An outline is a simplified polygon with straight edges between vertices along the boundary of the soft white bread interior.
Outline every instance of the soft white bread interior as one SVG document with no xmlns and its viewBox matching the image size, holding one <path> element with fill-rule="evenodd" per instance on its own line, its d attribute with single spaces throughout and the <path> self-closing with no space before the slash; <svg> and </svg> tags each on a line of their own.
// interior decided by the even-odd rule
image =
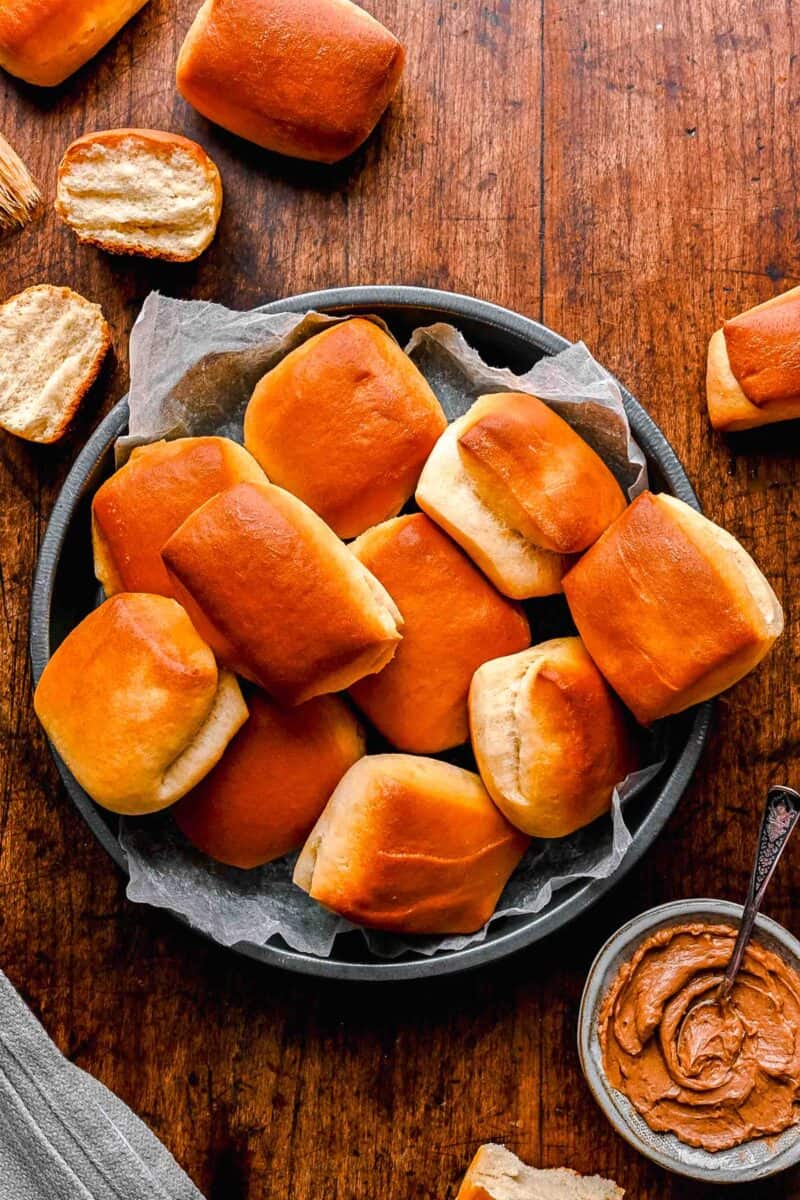
<svg viewBox="0 0 800 1200">
<path fill-rule="evenodd" d="M 623 1200 L 624 1190 L 611 1181 L 597 1176 L 582 1176 L 567 1168 L 545 1169 L 540 1170 L 528 1166 L 509 1150 L 500 1145 L 487 1144 L 478 1149 L 455 1200 Z"/>
<path fill-rule="evenodd" d="M 524 651 L 486 662 L 474 673 L 469 696 L 470 726 L 473 747 L 482 780 L 497 806 L 516 827 L 537 838 L 565 837 L 609 810 L 614 787 L 635 769 L 638 757 L 625 713 L 577 637 L 551 639 Z"/>
<path fill-rule="evenodd" d="M 79 783 L 97 803 L 114 812 L 134 815 L 160 811 L 184 796 L 214 766 L 249 714 L 234 675 L 218 669 L 213 655 L 177 601 L 148 594 L 119 593 L 87 616 L 58 647 L 42 674 L 34 698 L 35 711 L 51 741 Z"/>
<path fill-rule="evenodd" d="M 561 579 L 570 561 L 564 556 L 534 545 L 524 534 L 508 525 L 482 498 L 477 483 L 468 472 L 459 452 L 459 436 L 472 424 L 469 413 L 450 424 L 438 440 L 423 469 L 416 491 L 416 500 L 420 508 L 455 540 L 502 593 L 516 599 L 555 594 L 561 590 Z"/>
<path fill-rule="evenodd" d="M 179 135 L 146 129 L 119 129 L 89 133 L 68 146 L 59 168 L 55 207 L 57 212 L 81 240 L 113 253 L 132 254 L 180 262 L 195 260 L 209 245 L 216 232 L 222 205 L 222 185 L 217 167 L 200 145 Z"/>
<path fill-rule="evenodd" d="M 69 288 L 38 284 L 5 301 L 0 307 L 0 427 L 26 440 L 42 443 L 53 443 L 64 434 L 82 399 L 96 378 L 111 343 L 110 332 L 100 308 Z"/>
</svg>

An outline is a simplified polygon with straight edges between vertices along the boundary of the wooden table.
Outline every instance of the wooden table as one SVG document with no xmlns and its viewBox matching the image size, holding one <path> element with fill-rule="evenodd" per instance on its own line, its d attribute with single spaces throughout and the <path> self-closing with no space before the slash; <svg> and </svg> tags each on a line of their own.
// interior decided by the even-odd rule
<svg viewBox="0 0 800 1200">
<path fill-rule="evenodd" d="M 196 0 L 153 0 L 103 54 L 53 94 L 1 79 L 2 126 L 52 195 L 56 168 L 65 144 L 88 129 L 129 125 L 176 129 L 202 141 L 221 167 L 227 200 L 217 241 L 195 266 L 167 267 L 84 249 L 51 215 L 0 247 L 3 296 L 40 281 L 71 285 L 102 304 L 114 328 L 117 354 L 65 444 L 45 450 L 2 436 L 0 478 L 2 545 L 0 961 L 66 1054 L 121 1095 L 163 1139 L 211 1200 L 446 1200 L 480 1141 L 502 1140 L 535 1165 L 565 1165 L 615 1176 L 633 1200 L 695 1200 L 711 1191 L 671 1178 L 634 1154 L 608 1127 L 583 1084 L 575 1048 L 576 1013 L 587 966 L 604 937 L 629 915 L 677 896 L 743 896 L 762 794 L 770 782 L 800 780 L 797 671 L 800 473 L 796 427 L 779 427 L 729 442 L 711 432 L 703 407 L 706 338 L 724 317 L 798 283 L 799 33 L 786 0 L 364 0 L 407 43 L 409 64 L 401 95 L 375 137 L 352 161 L 331 170 L 278 159 L 231 138 L 190 111 L 173 90 L 173 65 Z M 498 967 L 440 983 L 375 988 L 326 985 L 265 969 L 192 937 L 165 915 L 128 904 L 122 879 L 66 799 L 32 713 L 26 637 L 30 580 L 46 518 L 72 459 L 96 421 L 126 390 L 126 335 L 151 288 L 243 307 L 312 288 L 370 282 L 432 285 L 495 300 L 586 343 L 640 398 L 676 446 L 707 510 L 753 550 L 787 606 L 787 633 L 766 665 L 719 703 L 710 748 L 668 829 L 642 863 L 597 910 L 554 938 Z M 799 842 L 772 886 L 769 913 L 800 933 L 794 876 L 800 866 Z M 800 1198 L 800 1175 L 729 1195 Z"/>
</svg>

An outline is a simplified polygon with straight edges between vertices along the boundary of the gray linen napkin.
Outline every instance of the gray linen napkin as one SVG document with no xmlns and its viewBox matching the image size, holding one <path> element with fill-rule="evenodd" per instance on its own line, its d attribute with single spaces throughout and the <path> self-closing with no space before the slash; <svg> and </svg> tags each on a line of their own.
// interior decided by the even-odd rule
<svg viewBox="0 0 800 1200">
<path fill-rule="evenodd" d="M 2 972 L 0 972 L 0 1197 L 16 1200 L 203 1200 L 199 1192 L 165 1148 L 127 1106 L 100 1083 L 64 1058 Z"/>
</svg>

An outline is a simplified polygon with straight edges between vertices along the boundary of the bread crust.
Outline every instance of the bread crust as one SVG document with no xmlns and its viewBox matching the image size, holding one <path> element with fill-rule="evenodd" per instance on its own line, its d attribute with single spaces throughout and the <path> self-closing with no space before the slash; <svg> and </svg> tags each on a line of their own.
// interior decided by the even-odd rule
<svg viewBox="0 0 800 1200">
<path fill-rule="evenodd" d="M 366 532 L 350 546 L 353 553 L 383 583 L 404 614 L 403 639 L 392 661 L 378 674 L 362 679 L 349 690 L 358 707 L 397 749 L 429 755 L 463 743 L 468 737 L 467 695 L 474 671 L 488 659 L 521 650 L 530 644 L 530 628 L 521 607 L 501 596 L 463 553 L 428 517 L 420 513 L 397 517 Z"/>
<path fill-rule="evenodd" d="M 161 557 L 161 548 L 192 512 L 219 492 L 239 481 L 266 482 L 266 476 L 246 449 L 229 439 L 209 436 L 160 441 L 133 449 L 128 462 L 108 478 L 95 493 L 92 504 L 92 533 L 95 573 L 107 596 L 119 591 L 138 591 L 173 596 L 172 585 Z"/>
<path fill-rule="evenodd" d="M 415 495 L 418 506 L 457 542 L 503 595 L 517 600 L 560 593 L 562 577 L 573 560 L 536 546 L 518 530 L 511 527 L 484 500 L 475 481 L 468 472 L 458 449 L 458 437 L 468 423 L 469 414 L 451 423 L 439 438 L 422 471 Z"/>
<path fill-rule="evenodd" d="M 487 662 L 474 673 L 469 696 L 470 728 L 473 748 L 482 780 L 497 806 L 516 827 L 537 838 L 562 838 L 583 827 L 610 809 L 613 789 L 639 765 L 634 742 L 622 708 L 577 637 L 556 638 L 516 654 Z"/>
<path fill-rule="evenodd" d="M 736 682 L 762 659 L 782 629 L 780 605 L 755 563 L 731 536 L 674 497 L 643 492 L 565 577 L 564 589 L 573 619 L 589 653 L 609 683 L 643 725 L 708 699 Z"/>
<path fill-rule="evenodd" d="M 223 196 L 221 176 L 215 163 L 199 144 L 179 134 L 143 128 L 120 128 L 89 133 L 78 138 L 69 145 L 60 162 L 57 174 L 57 195 L 53 206 L 60 219 L 69 226 L 82 243 L 92 245 L 109 253 L 136 255 L 140 257 L 176 262 L 193 261 L 205 251 L 214 239 L 222 210 Z M 201 168 L 213 197 L 213 215 L 208 224 L 208 229 L 200 247 L 189 254 L 167 249 L 158 250 L 139 241 L 132 235 L 125 247 L 98 236 L 90 235 L 76 227 L 70 216 L 70 207 L 65 197 L 63 186 L 74 167 L 79 165 L 95 146 L 114 148 L 122 146 L 126 142 L 133 142 L 154 155 L 164 154 L 179 149 L 191 156 Z"/>
<path fill-rule="evenodd" d="M 291 352 L 260 380 L 248 405 L 244 422 L 244 443 L 272 480 L 296 495 L 320 515 L 341 538 L 356 537 L 374 524 L 396 515 L 412 494 L 424 463 L 447 422 L 440 405 L 424 377 L 391 337 L 371 321 L 355 318 L 329 327 Z"/>
<path fill-rule="evenodd" d="M 0 7 L 0 67 L 31 84 L 48 87 L 60 84 L 91 58 L 143 7 L 147 0 L 5 0 Z"/>
<path fill-rule="evenodd" d="M 789 401 L 800 401 L 800 286 L 750 309 L 725 322 L 723 328 L 731 369 L 747 398 L 758 407 Z"/>
<path fill-rule="evenodd" d="M 709 417 L 714 428 L 724 432 L 738 432 L 777 422 L 800 418 L 800 389 L 797 395 L 773 398 L 766 402 L 757 405 L 745 393 L 731 366 L 726 332 L 727 324 L 723 329 L 717 330 L 710 339 L 707 358 L 706 389 Z M 770 351 L 768 344 L 764 344 L 761 349 L 764 355 L 769 359 Z M 800 343 L 800 328 L 796 337 Z"/>
<path fill-rule="evenodd" d="M 239 483 L 218 494 L 191 514 L 164 546 L 162 556 L 177 596 L 189 595 L 203 616 L 201 630 L 224 665 L 258 684 L 280 702 L 294 706 L 317 695 L 344 689 L 366 674 L 382 669 L 394 654 L 401 637 L 398 627 L 402 619 L 390 596 L 306 504 L 272 484 Z"/>
<path fill-rule="evenodd" d="M 625 508 L 627 501 L 613 474 L 595 451 L 557 414 L 536 397 L 516 392 L 486 395 L 474 403 L 458 436 L 459 453 L 484 502 L 539 548 L 569 556 L 586 550 Z"/>
<path fill-rule="evenodd" d="M 439 760 L 399 754 L 362 757 L 343 777 L 301 852 L 294 874 L 295 882 L 321 904 L 357 924 L 400 933 L 470 933 L 482 927 L 494 911 L 503 888 L 530 841 L 511 826 L 492 803 L 477 775 Z"/>
<path fill-rule="evenodd" d="M 178 59 L 176 78 L 179 93 L 203 115 L 235 134 L 281 154 L 333 164 L 354 152 L 371 133 L 398 87 L 404 65 L 404 51 L 398 40 L 374 18 L 348 0 L 205 0 L 187 34 Z"/>
<path fill-rule="evenodd" d="M 337 696 L 324 696 L 292 709 L 283 709 L 255 690 L 248 697 L 249 717 L 215 768 L 172 810 L 177 825 L 195 846 L 218 861 L 243 869 L 255 868 L 301 847 L 344 773 L 365 753 L 364 733 L 351 709 Z"/>
<path fill-rule="evenodd" d="M 0 304 L 0 323 L 3 318 L 3 311 L 9 309 L 26 296 L 39 295 L 79 305 L 96 316 L 99 344 L 91 362 L 78 383 L 62 403 L 59 421 L 48 435 L 31 435 L 0 418 L 0 427 L 24 440 L 41 444 L 53 444 L 65 435 L 83 400 L 97 379 L 106 356 L 112 345 L 111 332 L 100 307 L 69 288 L 45 284 L 31 286 Z"/>
<path fill-rule="evenodd" d="M 247 710 L 233 676 L 218 671 L 213 654 L 199 636 L 184 610 L 173 600 L 153 595 L 122 593 L 110 599 L 84 619 L 59 646 L 45 668 L 34 696 L 35 711 L 56 749 L 79 782 L 97 803 L 117 813 L 138 814 L 158 811 L 177 801 L 217 762 L 227 744 L 247 718 Z"/>
</svg>

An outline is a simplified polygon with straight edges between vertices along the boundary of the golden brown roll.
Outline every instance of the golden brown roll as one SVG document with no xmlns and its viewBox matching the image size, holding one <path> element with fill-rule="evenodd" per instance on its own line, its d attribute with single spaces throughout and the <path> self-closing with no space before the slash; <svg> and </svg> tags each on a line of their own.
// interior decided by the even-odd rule
<svg viewBox="0 0 800 1200">
<path fill-rule="evenodd" d="M 404 614 L 403 639 L 392 661 L 380 673 L 361 680 L 350 689 L 351 696 L 370 720 L 397 749 L 422 753 L 435 753 L 464 742 L 468 735 L 467 695 L 474 671 L 488 659 L 520 650 L 531 644 L 527 618 L 518 606 L 500 595 L 453 542 L 424 515 L 419 513 L 396 518 L 368 530 L 349 548 L 388 590 Z"/>
<path fill-rule="evenodd" d="M 391 597 L 314 512 L 290 493 L 269 484 L 240 483 L 218 494 L 190 515 L 163 548 L 162 556 L 178 599 L 188 595 L 201 616 L 200 629 L 223 664 L 256 683 L 282 703 L 295 705 L 318 695 L 345 689 L 363 676 L 381 670 L 393 656 L 399 642 L 402 619 Z"/>
<path fill-rule="evenodd" d="M 54 86 L 62 82 L 97 53 L 147 1 L 145 0 L 4 0 L 0 6 L 0 67 L 27 82 L 41 86 Z"/>
<path fill-rule="evenodd" d="M 415 496 L 420 507 L 459 543 L 501 592 L 516 599 L 553 594 L 561 590 L 561 580 L 574 555 L 585 550 L 624 509 L 627 501 L 614 477 L 598 455 L 556 413 L 535 397 L 516 392 L 479 397 L 465 416 L 452 423 L 439 440 L 423 470 Z"/>
<path fill-rule="evenodd" d="M 254 692 L 248 697 L 249 719 L 225 751 L 219 763 L 172 811 L 178 826 L 195 846 L 218 861 L 240 868 L 254 868 L 301 847 L 344 773 L 365 753 L 364 734 L 350 708 L 338 697 L 324 695 L 292 709 L 281 708 L 261 693 Z"/>
<path fill-rule="evenodd" d="M 120 593 L 85 618 L 58 647 L 43 672 L 34 697 L 35 710 L 47 734 L 78 782 L 99 805 L 121 814 L 145 814 L 168 807 L 187 792 L 217 763 L 229 741 L 246 720 L 248 712 L 234 676 L 218 669 L 210 648 L 202 641 L 184 610 L 173 600 L 155 595 Z"/>
<path fill-rule="evenodd" d="M 581 1176 L 569 1168 L 536 1169 L 529 1166 L 503 1146 L 489 1143 L 480 1147 L 474 1157 L 455 1200 L 623 1200 L 625 1192 L 614 1183 L 598 1176 Z"/>
<path fill-rule="evenodd" d="M 397 39 L 365 10 L 347 0 L 205 0 L 182 46 L 177 67 L 177 87 L 182 96 L 206 117 L 234 133 L 272 151 L 299 158 L 333 163 L 351 154 L 371 133 L 396 91 L 403 71 L 404 51 Z"/>
<path fill-rule="evenodd" d="M 546 641 L 520 653 L 486 662 L 476 671 L 468 697 L 472 743 L 481 778 L 495 803 L 513 824 L 527 834 L 541 838 L 559 838 L 575 832 L 610 809 L 613 788 L 637 767 L 637 752 L 621 706 L 577 637 L 564 637 Z"/>
<path fill-rule="evenodd" d="M 574 621 L 585 645 L 601 672 L 642 724 L 679 712 L 728 688 L 755 667 L 784 628 L 782 609 L 767 581 L 745 550 L 731 535 L 676 498 L 644 492 L 565 576 L 564 589 Z"/>
<path fill-rule="evenodd" d="M 95 572 L 107 595 L 123 590 L 172 595 L 172 587 L 160 554 L 163 545 L 190 514 L 217 493 L 241 481 L 266 482 L 263 471 L 242 446 L 224 437 L 190 437 L 167 441 L 160 441 L 134 449 L 127 463 L 115 473 L 96 491 L 92 506 L 92 531 Z"/>
<path fill-rule="evenodd" d="M 289 354 L 259 382 L 247 407 L 244 426 L 245 445 L 275 483 L 299 497 L 324 519 L 341 538 L 355 537 L 374 524 L 395 515 L 412 494 L 424 462 L 446 424 L 444 413 L 424 377 L 393 340 L 372 322 L 356 318 L 325 329 Z"/>
<path fill-rule="evenodd" d="M 710 419 L 716 429 L 735 432 L 774 422 L 800 417 L 800 287 L 796 287 L 725 322 L 722 328 L 714 333 L 709 343 L 707 373 L 707 400 Z"/>
<path fill-rule="evenodd" d="M 511 826 L 493 804 L 477 775 L 439 760 L 397 754 L 365 756 L 348 771 L 334 793 L 300 854 L 293 879 L 317 902 L 357 924 L 400 933 L 470 933 L 482 927 L 494 911 L 505 884 L 527 848 L 529 840 Z"/>
</svg>

